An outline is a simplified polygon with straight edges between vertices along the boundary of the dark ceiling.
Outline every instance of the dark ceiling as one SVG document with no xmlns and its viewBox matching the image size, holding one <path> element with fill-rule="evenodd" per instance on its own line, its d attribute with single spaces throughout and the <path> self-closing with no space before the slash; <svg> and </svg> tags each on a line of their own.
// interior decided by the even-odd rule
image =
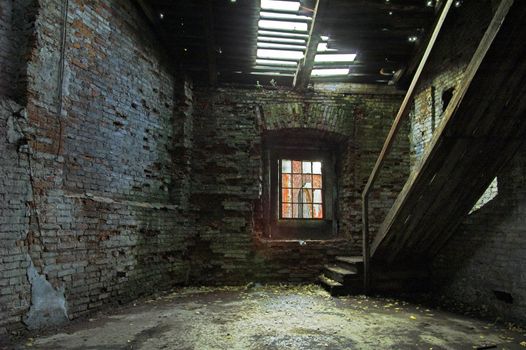
<svg viewBox="0 0 526 350">
<path fill-rule="evenodd" d="M 212 83 L 246 83 L 267 85 L 272 78 L 280 85 L 292 85 L 293 76 L 280 76 L 264 75 L 254 70 L 256 53 L 260 0 L 140 0 L 141 6 L 149 9 L 149 16 L 157 29 L 162 40 L 173 56 L 178 68 L 188 73 L 197 81 Z M 419 0 L 320 0 L 319 11 L 314 23 L 319 34 L 330 36 L 329 46 L 345 53 L 357 53 L 356 60 L 350 65 L 351 73 L 344 77 L 321 79 L 361 83 L 387 84 L 393 77 L 393 72 L 406 68 L 424 44 L 435 19 L 438 6 L 435 1 Z M 301 0 L 302 12 L 307 12 L 315 7 L 314 0 Z"/>
</svg>

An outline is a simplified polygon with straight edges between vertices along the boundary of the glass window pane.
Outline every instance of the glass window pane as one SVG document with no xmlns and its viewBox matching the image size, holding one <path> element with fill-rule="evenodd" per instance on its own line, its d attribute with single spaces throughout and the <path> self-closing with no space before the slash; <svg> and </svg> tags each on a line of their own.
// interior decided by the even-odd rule
<svg viewBox="0 0 526 350">
<path fill-rule="evenodd" d="M 294 204 L 292 205 L 293 209 L 293 213 L 292 217 L 294 218 L 298 218 L 300 217 L 299 212 L 299 204 Z"/>
<path fill-rule="evenodd" d="M 293 186 L 291 187 L 297 188 L 301 188 L 302 186 L 302 176 L 300 175 L 295 175 L 297 174 L 293 175 Z"/>
<path fill-rule="evenodd" d="M 313 201 L 313 194 L 312 189 L 303 189 L 303 203 L 312 203 Z"/>
<path fill-rule="evenodd" d="M 313 201 L 315 203 L 322 203 L 322 191 L 318 189 L 316 190 L 314 190 L 314 194 Z"/>
<path fill-rule="evenodd" d="M 312 175 L 303 175 L 302 180 L 302 187 L 305 188 L 312 188 Z"/>
<path fill-rule="evenodd" d="M 313 207 L 313 217 L 317 219 L 322 219 L 323 217 L 323 208 L 321 204 L 314 204 Z"/>
<path fill-rule="evenodd" d="M 300 161 L 294 161 L 292 162 L 293 172 L 296 173 L 301 173 L 302 167 L 302 162 Z"/>
<path fill-rule="evenodd" d="M 312 205 L 310 204 L 303 204 L 303 218 L 313 218 Z"/>
<path fill-rule="evenodd" d="M 292 202 L 291 198 L 292 194 L 292 190 L 291 189 L 283 188 L 282 191 L 282 202 L 286 202 L 288 203 Z"/>
<path fill-rule="evenodd" d="M 312 165 L 312 172 L 315 174 L 322 174 L 322 166 L 321 162 L 313 162 Z"/>
<path fill-rule="evenodd" d="M 292 205 L 288 203 L 283 203 L 282 206 L 282 218 L 292 218 Z"/>
<path fill-rule="evenodd" d="M 308 174 L 312 173 L 311 162 L 304 161 L 302 165 L 303 172 L 304 174 Z"/>
<path fill-rule="evenodd" d="M 282 173 L 291 173 L 291 161 L 289 160 L 282 160 Z"/>
<path fill-rule="evenodd" d="M 297 203 L 301 203 L 303 197 L 301 189 L 293 189 L 292 192 L 292 202 Z"/>
<path fill-rule="evenodd" d="M 313 175 L 313 188 L 317 188 L 321 189 L 322 187 L 322 176 L 320 175 Z"/>
<path fill-rule="evenodd" d="M 282 188 L 290 188 L 292 187 L 291 176 L 293 175 L 287 174 L 282 174 Z"/>
</svg>

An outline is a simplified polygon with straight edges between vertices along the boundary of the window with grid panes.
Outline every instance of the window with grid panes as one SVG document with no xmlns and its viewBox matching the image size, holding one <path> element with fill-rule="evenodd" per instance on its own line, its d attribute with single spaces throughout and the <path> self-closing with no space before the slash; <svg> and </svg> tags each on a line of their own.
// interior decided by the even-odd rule
<svg viewBox="0 0 526 350">
<path fill-rule="evenodd" d="M 290 159 L 280 159 L 280 219 L 296 219 L 319 220 L 324 219 L 323 185 L 322 162 Z"/>
</svg>

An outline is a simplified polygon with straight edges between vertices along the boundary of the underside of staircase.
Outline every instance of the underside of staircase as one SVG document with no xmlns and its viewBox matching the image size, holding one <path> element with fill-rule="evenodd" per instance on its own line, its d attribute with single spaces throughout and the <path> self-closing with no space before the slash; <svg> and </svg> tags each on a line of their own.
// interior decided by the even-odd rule
<svg viewBox="0 0 526 350">
<path fill-rule="evenodd" d="M 444 119 L 437 129 L 420 162 L 413 171 L 376 234 L 371 249 L 371 259 L 389 262 L 425 262 L 435 255 L 449 238 L 505 164 L 511 159 L 526 138 L 526 46 L 524 40 L 526 33 L 524 22 L 526 15 L 526 3 L 503 1 L 496 12 L 466 71 L 464 79 L 445 113 Z"/>
<path fill-rule="evenodd" d="M 364 271 L 374 271 L 370 279 L 373 289 L 384 289 L 393 281 L 400 287 L 420 288 L 425 284 L 427 263 L 436 255 L 499 172 L 514 155 L 526 138 L 526 46 L 523 41 L 526 36 L 526 3 L 521 1 L 502 0 L 466 71 L 463 79 L 445 112 L 444 119 L 434 133 L 431 141 L 375 235 L 370 251 L 371 263 L 364 266 L 362 257 L 337 257 L 333 263 L 326 266 L 319 277 L 320 283 L 333 295 L 362 293 L 364 284 Z"/>
</svg>

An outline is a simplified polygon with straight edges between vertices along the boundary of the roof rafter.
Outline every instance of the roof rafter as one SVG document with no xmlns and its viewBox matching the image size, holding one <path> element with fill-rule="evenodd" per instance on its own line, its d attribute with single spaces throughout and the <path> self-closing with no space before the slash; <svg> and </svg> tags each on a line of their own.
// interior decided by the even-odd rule
<svg viewBox="0 0 526 350">
<path fill-rule="evenodd" d="M 304 57 L 299 63 L 294 77 L 293 84 L 294 89 L 299 90 L 303 90 L 307 87 L 314 64 L 314 60 L 317 52 L 317 48 L 320 41 L 321 30 L 320 19 L 321 13 L 327 8 L 329 0 L 316 0 L 309 35 L 307 46 Z"/>
</svg>

